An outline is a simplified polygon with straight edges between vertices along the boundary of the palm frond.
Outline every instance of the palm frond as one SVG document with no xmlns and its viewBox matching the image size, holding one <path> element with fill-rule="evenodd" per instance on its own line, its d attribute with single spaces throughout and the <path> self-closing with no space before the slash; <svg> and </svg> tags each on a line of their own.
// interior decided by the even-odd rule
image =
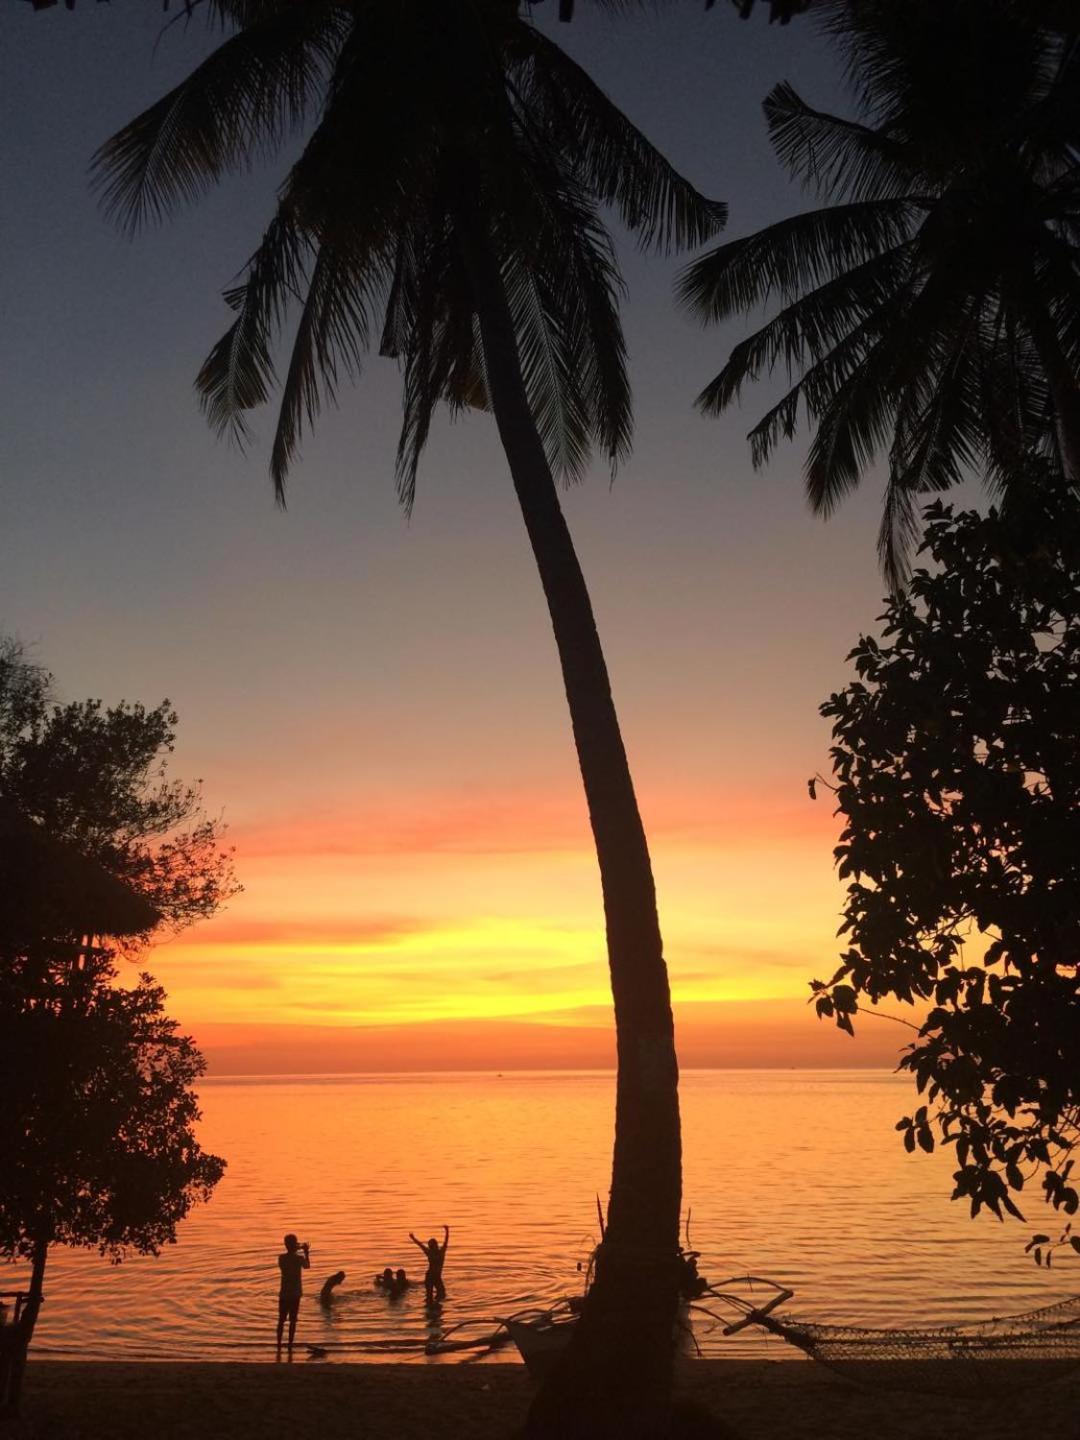
<svg viewBox="0 0 1080 1440">
<path fill-rule="evenodd" d="M 846 377 L 821 407 L 818 428 L 810 448 L 805 471 L 807 493 L 813 510 L 828 516 L 841 498 L 856 487 L 863 472 L 889 443 L 897 415 L 906 407 L 908 414 L 919 413 L 920 392 L 930 396 L 941 381 L 941 372 L 953 358 L 955 345 L 964 346 L 963 328 L 973 328 L 979 312 L 979 303 L 948 269 L 923 276 L 921 283 L 902 293 L 891 314 L 878 312 L 880 334 L 874 345 L 862 357 L 858 369 Z M 900 442 L 909 449 L 914 441 L 907 435 Z"/>
<path fill-rule="evenodd" d="M 553 471 L 569 480 L 581 479 L 588 457 L 591 434 L 572 366 L 575 358 L 566 345 L 558 301 L 547 277 L 527 262 L 521 264 L 511 251 L 503 264 L 503 282 L 514 327 L 522 373 L 532 415 Z"/>
<path fill-rule="evenodd" d="M 813 512 L 828 517 L 844 497 L 856 489 L 865 470 L 888 444 L 891 437 L 897 394 L 890 381 L 893 365 L 888 346 L 880 340 L 859 366 L 835 389 L 819 412 L 804 471 L 807 497 Z"/>
<path fill-rule="evenodd" d="M 707 323 L 719 321 L 768 303 L 774 294 L 786 302 L 903 243 L 913 231 L 919 211 L 904 198 L 857 202 L 800 213 L 742 239 L 726 243 L 689 265 L 677 279 L 677 299 Z"/>
<path fill-rule="evenodd" d="M 623 288 L 611 242 L 588 199 L 570 183 L 547 192 L 544 227 L 528 236 L 507 224 L 499 242 L 503 257 L 504 281 L 515 327 L 527 393 L 552 468 L 572 482 L 582 478 L 595 441 L 614 465 L 628 452 L 632 426 L 625 346 L 617 305 Z"/>
<path fill-rule="evenodd" d="M 428 438 L 435 407 L 442 401 L 454 412 L 467 403 L 481 372 L 476 353 L 477 340 L 469 285 L 446 218 L 432 216 L 424 233 L 414 236 L 416 281 L 404 362 L 403 391 L 403 420 L 396 465 L 398 495 L 407 516 L 413 509 L 420 458 Z"/>
<path fill-rule="evenodd" d="M 935 354 L 927 354 L 925 369 L 900 393 L 889 472 L 878 539 L 878 553 L 886 579 L 895 591 L 907 581 L 909 557 L 919 534 L 918 497 L 943 492 L 962 482 L 966 471 L 973 471 L 986 448 L 981 426 L 981 390 L 967 334 L 945 333 L 939 336 Z M 976 306 L 970 306 L 968 327 L 977 324 Z"/>
<path fill-rule="evenodd" d="M 738 398 L 744 385 L 783 363 L 789 378 L 798 364 L 817 365 L 891 302 L 910 277 L 911 243 L 907 242 L 877 255 L 807 293 L 783 308 L 769 322 L 735 346 L 725 366 L 698 397 L 698 406 L 706 413 L 719 414 Z"/>
<path fill-rule="evenodd" d="M 221 45 L 179 85 L 108 140 L 92 158 L 92 180 L 107 214 L 129 232 L 171 213 L 181 205 L 193 201 L 228 172 L 248 164 L 258 155 L 273 152 L 304 119 L 317 99 L 346 24 L 342 10 L 324 0 L 275 8 Z"/>
<path fill-rule="evenodd" d="M 867 359 L 888 333 L 891 323 L 900 317 L 907 302 L 906 292 L 900 292 L 888 305 L 848 332 L 816 363 L 806 368 L 801 376 L 749 432 L 752 462 L 756 470 L 765 464 L 780 438 L 794 439 L 801 405 L 808 423 L 813 424 L 829 407 L 837 393 L 865 364 Z M 709 409 L 711 385 L 697 400 L 702 409 Z"/>
<path fill-rule="evenodd" d="M 244 414 L 267 400 L 276 375 L 271 350 L 290 304 L 301 286 L 308 246 L 290 211 L 279 209 L 253 258 L 249 261 L 243 282 L 226 292 L 225 298 L 238 316 L 209 354 L 195 381 L 201 404 L 211 425 L 219 434 L 230 433 L 242 444 L 248 435 Z"/>
<path fill-rule="evenodd" d="M 763 108 L 773 149 L 792 177 L 830 197 L 858 199 L 899 197 L 912 190 L 912 176 L 904 161 L 904 150 L 887 135 L 854 121 L 810 108 L 787 81 L 781 83 L 765 98 Z"/>
<path fill-rule="evenodd" d="M 889 130 L 929 164 L 950 168 L 974 147 L 989 145 L 1028 109 L 1050 39 L 1015 0 L 982 0 L 976 10 L 968 0 L 906 0 L 902 6 L 887 0 L 844 0 L 823 6 L 823 23 L 845 58 L 849 79 L 869 124 Z"/>
<path fill-rule="evenodd" d="M 715 237 L 727 221 L 727 207 L 723 202 L 707 199 L 673 167 L 577 64 L 559 46 L 529 26 L 521 26 L 530 66 L 522 85 L 530 105 L 522 123 L 539 127 L 541 142 L 557 144 L 572 159 L 577 179 L 604 204 L 613 206 L 642 246 L 666 251 L 692 249 Z"/>
<path fill-rule="evenodd" d="M 983 316 L 984 333 L 979 365 L 980 408 L 985 424 L 987 459 L 987 484 L 994 494 L 1008 488 L 1010 475 L 1025 474 L 1031 452 L 1053 435 L 1052 402 L 1045 376 L 1026 335 L 1022 335 L 1010 308 L 999 302 L 995 312 Z"/>
<path fill-rule="evenodd" d="M 370 348 L 372 314 L 384 289 L 390 261 L 350 246 L 347 236 L 344 241 L 323 240 L 313 265 L 283 387 L 271 457 L 270 471 L 279 504 L 284 504 L 288 470 L 297 454 L 305 422 L 310 428 L 325 404 L 335 404 L 340 375 L 354 380 L 359 376 L 365 352 Z"/>
<path fill-rule="evenodd" d="M 618 464 L 629 454 L 633 431 L 632 405 L 626 346 L 618 307 L 624 286 L 609 237 L 594 217 L 591 225 L 583 218 L 569 233 L 567 282 L 571 305 L 568 319 L 569 345 L 583 356 L 579 382 L 589 399 L 593 436 L 609 463 L 613 477 Z"/>
</svg>

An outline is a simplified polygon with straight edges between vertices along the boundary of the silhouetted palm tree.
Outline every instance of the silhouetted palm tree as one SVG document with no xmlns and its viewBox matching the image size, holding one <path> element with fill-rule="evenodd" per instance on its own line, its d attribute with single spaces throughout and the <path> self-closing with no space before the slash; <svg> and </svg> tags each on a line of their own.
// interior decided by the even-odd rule
<svg viewBox="0 0 1080 1440">
<path fill-rule="evenodd" d="M 754 465 L 764 464 L 779 436 L 793 437 L 801 408 L 815 428 L 805 471 L 810 505 L 827 514 L 858 482 L 876 454 L 888 449 L 889 475 L 879 547 L 889 580 L 899 581 L 917 524 L 918 496 L 950 487 L 970 469 L 982 468 L 993 486 L 1006 487 L 1029 446 L 1055 449 L 1073 483 L 1080 481 L 1080 50 L 1076 37 L 1041 31 L 1012 0 L 817 0 L 827 29 L 844 50 L 859 118 L 843 118 L 812 109 L 787 82 L 773 89 L 764 106 L 774 150 L 787 169 L 827 203 L 720 247 L 690 266 L 678 284 L 681 298 L 708 321 L 721 321 L 777 299 L 782 307 L 767 324 L 736 346 L 723 369 L 699 397 L 701 408 L 717 414 L 739 397 L 743 384 L 780 365 L 799 377 L 750 433 Z"/>
<path fill-rule="evenodd" d="M 404 368 L 404 415 L 396 472 L 402 503 L 411 507 L 417 468 L 435 406 L 490 408 L 498 428 L 551 614 L 601 871 L 618 1042 L 616 1138 L 608 1230 L 594 1289 L 561 1383 L 548 1388 L 535 1413 L 535 1426 L 591 1435 L 652 1433 L 669 1398 L 681 1181 L 677 1075 L 670 1002 L 649 856 L 584 579 L 559 504 L 553 474 L 580 479 L 595 444 L 614 463 L 630 449 L 631 407 L 617 302 L 622 283 L 600 209 L 610 206 L 645 246 L 692 247 L 716 235 L 726 213 L 683 180 L 568 56 L 521 15 L 515 0 L 208 0 L 207 11 L 235 31 L 189 78 L 110 140 L 95 160 L 106 207 L 129 228 L 162 216 L 279 143 L 311 117 L 314 130 L 280 188 L 278 208 L 230 301 L 236 320 L 211 353 L 196 381 L 206 412 L 218 430 L 243 432 L 245 413 L 268 400 L 275 380 L 273 349 L 293 300 L 299 301 L 298 325 L 284 379 L 270 468 L 280 498 L 303 431 L 373 344 Z"/>
</svg>

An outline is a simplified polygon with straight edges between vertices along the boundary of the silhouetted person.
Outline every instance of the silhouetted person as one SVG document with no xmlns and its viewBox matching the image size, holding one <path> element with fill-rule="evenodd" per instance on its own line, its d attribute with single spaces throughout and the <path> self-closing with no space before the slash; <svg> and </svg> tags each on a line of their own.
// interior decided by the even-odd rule
<svg viewBox="0 0 1080 1440">
<path fill-rule="evenodd" d="M 387 1266 L 382 1273 L 374 1277 L 374 1283 L 375 1287 L 389 1292 L 393 1285 L 394 1279 L 394 1273 L 392 1267 Z"/>
<path fill-rule="evenodd" d="M 428 1265 L 424 1278 L 425 1300 L 430 1305 L 445 1298 L 446 1291 L 442 1276 L 446 1252 L 449 1241 L 449 1228 L 444 1225 L 444 1240 L 441 1245 L 433 1237 L 424 1244 L 411 1231 L 409 1237 L 425 1255 Z"/>
<path fill-rule="evenodd" d="M 392 1276 L 388 1282 L 384 1282 L 384 1289 L 390 1301 L 394 1302 L 402 1299 L 410 1283 L 404 1269 L 399 1269 Z"/>
<path fill-rule="evenodd" d="M 319 1297 L 319 1304 L 325 1307 L 329 1307 L 334 1297 L 332 1291 L 346 1279 L 346 1272 L 338 1271 L 324 1282 Z"/>
<path fill-rule="evenodd" d="M 285 1320 L 289 1320 L 288 1345 L 290 1356 L 292 1351 L 302 1290 L 302 1270 L 310 1268 L 309 1245 L 300 1245 L 295 1234 L 287 1234 L 284 1238 L 285 1251 L 278 1258 L 278 1264 L 281 1275 L 279 1298 L 279 1313 L 277 1327 L 277 1346 L 280 1351 Z"/>
<path fill-rule="evenodd" d="M 690 1300 L 698 1298 L 708 1291 L 708 1281 L 699 1274 L 697 1266 L 698 1252 L 684 1252 L 680 1260 L 680 1295 L 683 1299 Z"/>
</svg>

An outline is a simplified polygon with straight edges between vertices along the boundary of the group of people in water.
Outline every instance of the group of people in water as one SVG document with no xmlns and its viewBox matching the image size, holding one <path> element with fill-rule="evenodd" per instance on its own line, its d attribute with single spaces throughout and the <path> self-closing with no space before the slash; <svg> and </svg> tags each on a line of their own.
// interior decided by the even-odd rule
<svg viewBox="0 0 1080 1440">
<path fill-rule="evenodd" d="M 303 1288 L 302 1272 L 310 1268 L 310 1245 L 299 1241 L 295 1234 L 291 1233 L 284 1236 L 284 1252 L 277 1257 L 280 1276 L 278 1317 L 276 1334 L 277 1348 L 280 1353 L 287 1321 L 288 1327 L 287 1343 L 291 1357 Z M 447 1296 L 443 1274 L 450 1233 L 446 1225 L 441 1243 L 435 1237 L 423 1242 L 410 1232 L 409 1238 L 424 1254 L 427 1264 L 423 1281 L 426 1304 L 438 1305 Z M 387 1267 L 374 1277 L 374 1288 L 392 1299 L 400 1297 L 412 1284 L 404 1268 Z M 346 1272 L 340 1269 L 325 1280 L 319 1293 L 319 1304 L 328 1309 L 334 1303 L 334 1290 L 346 1280 Z"/>
</svg>

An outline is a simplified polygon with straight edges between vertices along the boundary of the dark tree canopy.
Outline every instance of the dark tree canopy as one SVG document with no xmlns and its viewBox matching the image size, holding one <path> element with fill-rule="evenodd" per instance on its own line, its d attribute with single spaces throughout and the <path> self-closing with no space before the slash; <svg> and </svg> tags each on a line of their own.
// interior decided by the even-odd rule
<svg viewBox="0 0 1080 1440">
<path fill-rule="evenodd" d="M 1014 1195 L 1038 1176 L 1048 1201 L 1070 1217 L 1079 1203 L 1068 1176 L 1080 1118 L 1080 564 L 1080 501 L 1068 488 L 1048 486 L 1036 465 L 1030 499 L 1007 514 L 957 513 L 937 502 L 926 509 L 923 553 L 934 564 L 915 570 L 909 592 L 887 601 L 880 639 L 864 636 L 851 654 L 858 677 L 821 708 L 833 726 L 837 802 L 846 823 L 836 853 L 839 875 L 849 882 L 841 932 L 848 947 L 830 982 L 813 981 L 818 1010 L 850 1033 L 854 1014 L 891 998 L 929 1009 L 900 1065 L 912 1074 L 927 1103 L 900 1124 L 908 1150 L 954 1144 L 957 1164 L 954 1195 L 997 1213 L 1020 1214 Z"/>
<path fill-rule="evenodd" d="M 439 405 L 454 413 L 491 406 L 475 284 L 464 257 L 480 230 L 509 305 L 531 414 L 554 471 L 580 480 L 595 448 L 614 464 L 630 453 L 632 406 L 619 308 L 623 284 L 603 212 L 612 208 L 644 247 L 691 250 L 720 232 L 727 208 L 700 195 L 566 53 L 504 0 L 409 0 L 344 7 L 327 0 L 299 6 L 276 0 L 211 0 L 203 18 L 226 29 L 226 40 L 180 84 L 107 141 L 93 161 L 105 211 L 133 231 L 178 209 L 257 158 L 277 154 L 296 130 L 306 130 L 306 144 L 279 186 L 277 210 L 227 300 L 235 317 L 204 363 L 196 382 L 207 418 L 219 432 L 246 438 L 249 415 L 282 387 L 269 468 L 280 500 L 306 431 L 372 351 L 399 360 L 403 375 L 403 415 L 396 476 L 402 503 L 412 507 L 421 456 Z"/>
<path fill-rule="evenodd" d="M 4 1157 L 0 1194 L 0 1257 L 33 1260 L 52 1244 L 91 1247 L 117 1261 L 130 1251 L 153 1254 L 175 1239 L 177 1226 L 195 1202 L 206 1199 L 224 1171 L 224 1161 L 201 1150 L 193 1130 L 200 1113 L 191 1086 L 205 1068 L 201 1055 L 163 1011 L 164 991 L 143 974 L 133 988 L 120 988 L 109 952 L 98 952 L 79 966 L 22 955 L 3 955 L 0 967 L 0 1090 L 0 1152 Z"/>
<path fill-rule="evenodd" d="M 720 247 L 691 265 L 679 284 L 682 300 L 710 324 L 768 307 L 772 318 L 739 344 L 698 400 L 704 410 L 717 414 L 738 401 L 744 385 L 778 369 L 790 386 L 749 433 L 754 464 L 764 464 L 781 438 L 792 439 L 804 419 L 812 432 L 804 476 L 811 506 L 826 515 L 861 481 L 877 457 L 889 461 L 879 550 L 890 581 L 902 580 L 922 495 L 946 490 L 974 472 L 999 491 L 1023 475 L 1022 457 L 1035 446 L 1059 452 L 1072 479 L 1080 482 L 1080 330 L 1076 323 L 1080 262 L 1080 52 L 1075 39 L 1043 23 L 1040 8 L 999 0 L 820 0 L 814 11 L 845 61 L 853 99 L 850 115 L 826 114 L 784 82 L 773 88 L 763 106 L 777 160 L 815 197 L 811 208 Z"/>
<path fill-rule="evenodd" d="M 218 824 L 201 815 L 198 790 L 166 777 L 176 718 L 167 701 L 152 710 L 124 703 L 108 709 L 97 701 L 53 704 L 47 672 L 28 662 L 18 643 L 0 638 L 0 1189 L 0 1257 L 30 1262 L 29 1288 L 20 1298 L 16 1326 L 0 1349 L 0 1406 L 17 1404 L 26 1352 L 40 1311 L 48 1252 L 54 1244 L 91 1247 L 117 1261 L 130 1251 L 157 1254 L 195 1202 L 208 1197 L 225 1163 L 201 1150 L 193 1130 L 199 1114 L 192 1084 L 205 1069 L 201 1055 L 164 1012 L 164 992 L 144 973 L 133 986 L 120 984 L 116 956 L 141 948 L 161 927 L 179 928 L 213 913 L 234 890 L 231 855 L 220 848 Z"/>
<path fill-rule="evenodd" d="M 177 716 L 167 699 L 152 709 L 125 701 L 109 708 L 97 699 L 54 704 L 51 677 L 39 667 L 29 663 L 18 644 L 0 639 L 0 799 L 34 822 L 53 840 L 67 843 L 129 885 L 153 905 L 166 925 L 175 930 L 213 914 L 236 890 L 231 852 L 223 847 L 221 822 L 204 814 L 199 786 L 168 778 L 168 759 L 174 747 Z"/>
</svg>

